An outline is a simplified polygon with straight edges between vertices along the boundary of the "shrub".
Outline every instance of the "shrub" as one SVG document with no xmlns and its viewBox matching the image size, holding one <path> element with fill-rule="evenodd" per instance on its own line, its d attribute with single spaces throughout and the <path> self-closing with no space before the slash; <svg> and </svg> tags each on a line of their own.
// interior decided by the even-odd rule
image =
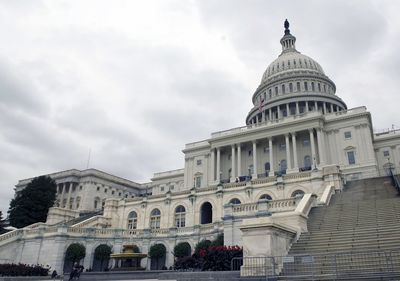
<svg viewBox="0 0 400 281">
<path fill-rule="evenodd" d="M 15 264 L 11 263 L 13 264 L 0 264 L 0 276 L 47 276 L 49 272 L 49 268 L 45 268 L 41 266 L 37 265 L 30 265 L 19 263 L 20 264 Z"/>
<path fill-rule="evenodd" d="M 182 242 L 180 243 L 179 243 L 174 247 L 174 251 L 173 252 L 174 256 L 179 258 L 189 256 L 191 255 L 191 247 L 189 243 L 187 242 Z"/>
<path fill-rule="evenodd" d="M 149 254 L 150 258 L 159 258 L 164 257 L 166 253 L 166 249 L 164 245 L 162 244 L 155 244 L 150 247 Z"/>
<path fill-rule="evenodd" d="M 195 250 L 195 254 L 198 255 L 199 255 L 201 250 L 205 250 L 211 245 L 211 241 L 207 240 L 202 240 L 196 245 Z"/>
<path fill-rule="evenodd" d="M 70 261 L 73 263 L 78 262 L 85 257 L 86 251 L 85 247 L 81 244 L 77 243 L 73 243 L 67 248 L 65 256 L 65 260 Z"/>
</svg>

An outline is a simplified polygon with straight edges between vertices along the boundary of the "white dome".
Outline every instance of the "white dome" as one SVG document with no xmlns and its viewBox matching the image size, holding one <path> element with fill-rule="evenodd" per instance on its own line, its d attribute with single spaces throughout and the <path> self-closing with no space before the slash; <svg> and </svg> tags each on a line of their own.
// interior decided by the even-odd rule
<svg viewBox="0 0 400 281">
<path fill-rule="evenodd" d="M 306 71 L 311 74 L 317 75 L 326 76 L 321 66 L 316 61 L 311 58 L 307 56 L 302 54 L 294 49 L 290 50 L 291 51 L 284 52 L 275 60 L 268 66 L 262 77 L 261 84 L 266 83 L 274 78 L 283 74 L 287 75 L 294 71 Z"/>
</svg>

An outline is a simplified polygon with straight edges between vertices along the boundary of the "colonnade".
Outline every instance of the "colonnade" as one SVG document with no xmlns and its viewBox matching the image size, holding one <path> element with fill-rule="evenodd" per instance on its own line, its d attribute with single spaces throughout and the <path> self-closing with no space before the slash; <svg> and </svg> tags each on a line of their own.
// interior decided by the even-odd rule
<svg viewBox="0 0 400 281">
<path fill-rule="evenodd" d="M 284 117 L 292 115 L 298 115 L 301 113 L 306 113 L 312 111 L 322 111 L 323 114 L 341 111 L 342 109 L 341 107 L 335 104 L 326 102 L 310 101 L 300 101 L 296 102 L 293 102 L 279 105 L 266 109 L 252 117 L 249 122 L 250 124 L 254 124 L 266 121 L 275 120 Z"/>
<path fill-rule="evenodd" d="M 72 190 L 74 186 L 76 189 L 77 183 L 69 182 L 65 182 L 63 183 L 59 183 L 57 186 L 57 192 L 59 196 L 60 202 L 60 207 L 65 208 L 69 208 L 69 207 L 71 203 L 71 196 L 73 191 Z M 59 192 L 59 188 L 61 187 L 61 192 Z M 65 206 L 64 204 L 64 200 L 66 200 Z"/>
<path fill-rule="evenodd" d="M 316 169 L 317 159 L 319 164 L 320 165 L 326 165 L 325 134 L 321 128 L 308 129 L 309 135 L 311 158 L 311 167 Z M 299 172 L 296 132 L 284 134 L 286 151 L 287 170 L 289 173 L 294 172 Z M 230 182 L 235 181 L 237 177 L 247 175 L 246 171 L 242 171 L 242 147 L 243 143 L 230 144 L 231 154 L 231 163 L 230 167 L 231 171 Z M 221 150 L 226 148 L 228 146 L 222 146 L 211 149 L 211 179 L 217 182 L 221 182 Z M 264 139 L 267 140 L 269 153 L 269 161 L 270 165 L 269 176 L 275 176 L 274 157 L 274 140 L 280 136 L 271 136 Z M 258 177 L 258 170 L 257 163 L 258 165 L 257 145 L 263 139 L 257 139 L 252 141 L 252 158 L 253 172 L 251 176 L 254 179 Z M 316 132 L 317 143 L 315 143 L 315 130 Z M 291 156 L 293 153 L 293 163 Z M 317 148 L 318 150 L 318 160 L 317 157 Z"/>
</svg>

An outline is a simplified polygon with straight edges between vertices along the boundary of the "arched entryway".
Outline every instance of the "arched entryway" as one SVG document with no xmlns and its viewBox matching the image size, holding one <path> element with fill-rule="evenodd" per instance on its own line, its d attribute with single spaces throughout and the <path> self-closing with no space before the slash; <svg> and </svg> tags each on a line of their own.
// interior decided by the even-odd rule
<svg viewBox="0 0 400 281">
<path fill-rule="evenodd" d="M 92 270 L 95 271 L 104 271 L 109 268 L 109 265 L 110 255 L 112 251 L 111 247 L 105 244 L 100 244 L 102 245 L 97 246 L 94 252 L 93 259 Z"/>
<path fill-rule="evenodd" d="M 86 255 L 86 250 L 85 246 L 79 243 L 71 243 L 66 250 L 64 258 L 64 261 L 63 272 L 71 272 L 74 263 L 77 263 L 82 265 L 84 259 Z"/>
<path fill-rule="evenodd" d="M 207 224 L 212 223 L 212 205 L 208 202 L 206 202 L 202 204 L 200 212 L 201 214 L 201 224 Z"/>
<path fill-rule="evenodd" d="M 150 247 L 149 253 L 150 261 L 151 261 L 150 265 L 150 269 L 153 270 L 159 270 L 166 269 L 165 265 L 166 259 L 166 247 L 162 244 L 155 244 Z"/>
</svg>

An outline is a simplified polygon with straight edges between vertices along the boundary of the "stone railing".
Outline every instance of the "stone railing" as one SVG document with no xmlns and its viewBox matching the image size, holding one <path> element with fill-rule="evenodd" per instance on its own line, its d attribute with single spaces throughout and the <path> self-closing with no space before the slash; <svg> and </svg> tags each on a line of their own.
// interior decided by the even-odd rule
<svg viewBox="0 0 400 281">
<path fill-rule="evenodd" d="M 254 185 L 267 183 L 274 182 L 276 181 L 276 177 L 267 177 L 265 178 L 255 179 L 251 180 L 251 183 Z"/>
<path fill-rule="evenodd" d="M 305 172 L 301 172 L 292 174 L 288 174 L 284 176 L 283 177 L 284 180 L 295 180 L 306 179 L 310 179 L 311 177 L 311 171 L 307 171 Z"/>
<path fill-rule="evenodd" d="M 13 230 L 1 235 L 0 236 L 0 245 L 13 241 L 21 237 L 24 232 L 24 230 L 22 229 L 15 229 L 17 230 Z"/>
<path fill-rule="evenodd" d="M 80 227 L 82 228 L 95 227 L 99 225 L 101 225 L 105 226 L 110 225 L 110 218 L 107 218 L 102 215 L 96 215 L 96 216 L 89 218 L 81 222 L 72 225 L 72 227 Z"/>
<path fill-rule="evenodd" d="M 241 187 L 246 186 L 246 182 L 244 181 L 240 182 L 235 183 L 237 182 L 235 182 L 223 184 L 223 188 L 226 189 L 238 187 Z"/>
<path fill-rule="evenodd" d="M 257 214 L 264 213 L 270 213 L 283 212 L 294 211 L 301 199 L 301 197 L 293 198 L 277 200 L 270 201 L 266 200 L 260 200 L 259 202 L 253 203 L 239 204 L 235 205 L 231 204 L 224 206 L 224 212 L 225 216 L 253 216 Z"/>
</svg>

